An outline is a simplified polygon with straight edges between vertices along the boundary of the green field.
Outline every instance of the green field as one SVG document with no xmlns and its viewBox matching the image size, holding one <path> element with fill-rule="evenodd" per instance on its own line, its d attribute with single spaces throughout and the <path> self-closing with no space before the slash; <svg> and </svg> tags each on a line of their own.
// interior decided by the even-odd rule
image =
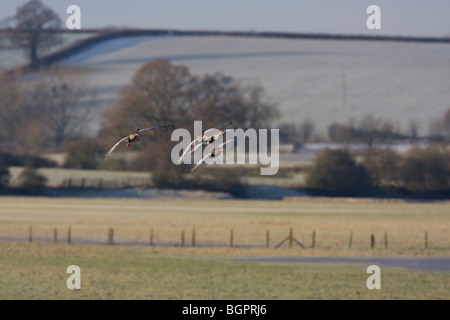
<svg viewBox="0 0 450 320">
<path fill-rule="evenodd" d="M 1 197 L 0 206 L 0 299 L 282 299 L 450 299 L 450 280 L 448 271 L 421 271 L 403 268 L 382 267 L 381 290 L 369 290 L 366 286 L 366 265 L 359 263 L 297 263 L 234 261 L 239 257 L 313 256 L 366 257 L 397 257 L 450 256 L 450 206 L 448 202 L 414 203 L 345 199 L 305 199 L 297 201 L 192 200 L 170 199 L 149 200 L 131 199 L 70 199 Z M 77 264 L 81 269 L 81 290 L 68 290 L 66 267 Z M 279 248 L 273 247 L 287 236 L 291 227 L 295 237 L 308 248 L 295 245 L 290 249 L 286 244 Z M 106 245 L 107 228 L 114 228 L 115 241 L 130 245 Z M 65 243 L 68 226 L 72 229 L 72 244 Z M 370 248 L 369 237 L 372 233 L 377 240 L 375 248 Z M 58 243 L 51 243 L 54 229 L 58 230 Z M 153 229 L 155 245 L 149 246 L 150 229 Z M 316 234 L 315 247 L 311 248 L 311 233 L 314 229 Z M 191 231 L 195 228 L 196 246 L 191 245 Z M 182 230 L 186 233 L 185 247 L 180 247 Z M 33 234 L 33 243 L 28 243 L 28 232 L 31 225 Z M 267 230 L 270 230 L 270 248 L 265 247 Z M 233 230 L 234 247 L 229 246 L 230 230 Z M 349 232 L 353 233 L 352 248 L 348 246 Z M 388 234 L 388 248 L 384 244 L 384 234 Z M 428 233 L 427 248 L 424 243 L 424 232 Z M 98 244 L 89 244 L 90 239 L 96 240 Z"/>
<path fill-rule="evenodd" d="M 0 258 L 1 263 L 0 298 L 5 299 L 190 299 L 232 299 L 380 299 L 450 299 L 448 272 L 425 272 L 396 268 L 382 268 L 381 290 L 369 290 L 366 286 L 366 265 L 344 265 L 316 263 L 315 264 L 238 262 L 217 256 L 217 251 L 209 257 L 208 250 L 199 249 L 202 256 L 198 256 L 196 250 L 177 248 L 82 245 L 67 245 L 2 243 Z M 81 290 L 68 290 L 65 282 L 69 276 L 66 272 L 66 268 L 74 263 L 81 268 Z M 224 252 L 225 257 L 229 256 L 232 252 Z"/>
</svg>

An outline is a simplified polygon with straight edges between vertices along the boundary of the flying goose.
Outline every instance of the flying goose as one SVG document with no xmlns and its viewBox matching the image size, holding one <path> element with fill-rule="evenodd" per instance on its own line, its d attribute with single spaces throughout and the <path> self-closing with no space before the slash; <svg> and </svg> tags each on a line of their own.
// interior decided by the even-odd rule
<svg viewBox="0 0 450 320">
<path fill-rule="evenodd" d="M 212 150 L 211 152 L 206 155 L 191 169 L 186 173 L 189 173 L 193 171 L 208 158 L 208 157 L 213 158 L 219 155 L 224 151 L 225 151 L 225 145 L 233 141 L 236 141 L 237 138 L 235 137 L 232 139 L 230 139 L 225 142 L 221 144 L 217 147 Z M 218 150 L 217 152 L 215 151 Z"/>
<path fill-rule="evenodd" d="M 191 154 L 201 146 L 204 144 L 208 145 L 216 140 L 217 140 L 220 135 L 225 133 L 224 130 L 220 130 L 221 129 L 232 124 L 232 122 L 231 122 L 224 124 L 215 128 L 207 129 L 209 130 L 204 131 L 203 135 L 197 137 L 193 140 L 191 142 L 185 149 L 183 153 L 177 162 L 177 164 L 180 164 L 181 162 L 188 153 Z M 221 131 L 213 135 L 213 133 L 215 129 L 218 129 Z"/>
<path fill-rule="evenodd" d="M 127 141 L 127 148 L 130 147 L 130 146 L 133 141 L 137 141 L 141 140 L 138 137 L 141 132 L 149 130 L 156 129 L 166 128 L 170 126 L 171 125 L 166 125 L 164 126 L 158 126 L 141 129 L 138 129 L 132 133 L 127 136 L 125 136 L 114 145 L 103 157 L 104 158 L 108 157 L 119 144 L 125 141 Z"/>
<path fill-rule="evenodd" d="M 205 131 L 203 136 L 202 138 L 202 142 L 208 145 L 216 140 L 217 140 L 220 135 L 225 133 L 224 130 L 220 130 L 218 133 L 214 134 L 213 133 L 215 129 L 221 129 L 232 124 L 232 122 L 230 122 L 228 123 L 218 127 L 209 129 Z"/>
</svg>

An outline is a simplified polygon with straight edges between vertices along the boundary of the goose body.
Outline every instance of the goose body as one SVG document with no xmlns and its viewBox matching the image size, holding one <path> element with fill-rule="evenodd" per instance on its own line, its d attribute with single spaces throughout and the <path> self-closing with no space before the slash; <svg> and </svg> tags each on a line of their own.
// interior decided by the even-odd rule
<svg viewBox="0 0 450 320">
<path fill-rule="evenodd" d="M 139 141 L 140 140 L 139 135 L 141 132 L 154 129 L 160 129 L 169 127 L 171 125 L 166 125 L 164 126 L 160 126 L 150 127 L 142 129 L 138 129 L 136 130 L 132 133 L 127 136 L 125 136 L 118 141 L 103 157 L 104 158 L 108 157 L 114 150 L 117 146 L 121 144 L 122 142 L 127 141 L 127 148 L 130 147 L 131 143 L 135 141 Z"/>
<path fill-rule="evenodd" d="M 183 153 L 177 162 L 177 164 L 180 164 L 184 158 L 188 153 L 191 154 L 201 146 L 204 144 L 210 145 L 209 144 L 217 140 L 220 135 L 225 133 L 224 130 L 220 130 L 221 129 L 232 124 L 232 122 L 231 122 L 224 124 L 215 128 L 212 128 L 205 131 L 202 136 L 199 136 L 192 140 L 189 145 L 185 148 Z M 215 130 L 219 130 L 221 131 L 219 133 L 213 134 Z"/>
<path fill-rule="evenodd" d="M 225 151 L 225 145 L 236 140 L 236 136 L 235 138 L 227 140 L 227 141 L 221 144 L 216 148 L 214 148 L 211 152 L 206 155 L 191 169 L 186 173 L 188 173 L 192 172 L 208 158 L 213 158 L 219 155 L 223 152 Z"/>
</svg>

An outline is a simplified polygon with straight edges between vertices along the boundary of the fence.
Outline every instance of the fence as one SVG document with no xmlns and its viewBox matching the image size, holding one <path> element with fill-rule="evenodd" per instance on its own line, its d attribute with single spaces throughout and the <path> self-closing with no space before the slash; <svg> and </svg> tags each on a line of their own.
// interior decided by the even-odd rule
<svg viewBox="0 0 450 320">
<path fill-rule="evenodd" d="M 113 179 L 91 178 L 71 178 L 69 179 L 64 179 L 61 183 L 60 188 L 84 188 L 107 189 L 120 189 L 132 187 L 141 187 L 146 188 L 154 186 L 150 178 L 133 178 Z"/>
<path fill-rule="evenodd" d="M 211 243 L 211 241 L 203 242 L 198 242 L 196 238 L 196 229 L 192 228 L 189 240 L 185 230 L 181 230 L 179 239 L 156 242 L 154 228 L 150 229 L 148 241 L 144 242 L 140 241 L 126 241 L 122 240 L 116 241 L 115 236 L 114 229 L 109 227 L 106 231 L 106 237 L 104 241 L 91 238 L 84 238 L 79 240 L 78 243 L 91 244 L 122 245 L 138 245 L 161 246 L 175 246 L 188 247 L 204 246 L 214 247 L 212 246 L 222 247 L 226 246 L 231 247 L 279 248 L 284 247 L 290 248 L 297 247 L 304 249 L 309 248 L 316 249 L 316 231 L 312 230 L 309 243 L 299 241 L 294 235 L 294 229 L 291 227 L 286 237 L 280 241 L 273 243 L 270 234 L 270 230 L 266 230 L 265 235 L 260 238 L 262 239 L 261 244 L 239 244 L 235 242 L 234 229 L 229 229 L 229 239 L 228 243 L 220 242 Z M 65 243 L 70 244 L 74 243 L 72 235 L 72 230 L 71 226 L 68 227 L 66 236 L 58 237 L 58 230 L 54 228 L 52 237 L 35 237 L 32 226 L 28 227 L 28 242 L 42 242 Z M 382 239 L 377 245 L 375 234 L 368 234 L 365 246 L 372 249 L 379 248 L 383 248 L 387 249 L 389 246 L 388 233 L 384 232 Z M 354 247 L 353 230 L 348 233 L 348 244 L 338 246 L 341 247 L 347 247 L 350 249 Z M 428 249 L 429 245 L 429 235 L 426 230 L 424 233 L 422 248 Z"/>
</svg>

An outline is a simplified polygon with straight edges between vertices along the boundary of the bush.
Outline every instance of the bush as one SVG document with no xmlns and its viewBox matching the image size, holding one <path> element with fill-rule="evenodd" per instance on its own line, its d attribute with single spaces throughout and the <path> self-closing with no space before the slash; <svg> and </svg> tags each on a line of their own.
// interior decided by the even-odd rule
<svg viewBox="0 0 450 320">
<path fill-rule="evenodd" d="M 369 175 L 363 166 L 357 164 L 347 150 L 331 150 L 327 149 L 319 154 L 312 168 L 308 173 L 306 181 L 306 187 L 334 195 L 360 195 L 371 188 L 371 183 Z"/>
<path fill-rule="evenodd" d="M 23 170 L 20 174 L 18 178 L 18 184 L 21 188 L 32 191 L 36 191 L 41 188 L 45 187 L 46 181 L 47 183 L 47 178 L 44 176 L 39 174 L 33 163 L 29 162 L 25 166 Z"/>
<path fill-rule="evenodd" d="M 404 157 L 400 167 L 400 174 L 405 188 L 410 191 L 415 192 L 428 192 L 445 191 L 450 188 L 450 172 L 446 158 L 447 156 L 445 153 L 431 147 L 426 149 L 414 148 Z"/>
<path fill-rule="evenodd" d="M 399 185 L 401 177 L 399 171 L 401 163 L 401 157 L 395 151 L 388 149 L 375 148 L 371 148 L 365 152 L 362 163 L 369 175 L 373 186 L 376 187 L 391 187 Z"/>
<path fill-rule="evenodd" d="M 189 184 L 186 180 L 184 169 L 184 167 L 175 165 L 171 160 L 171 155 L 172 145 L 166 141 L 156 140 L 158 141 L 153 141 L 147 146 L 143 150 L 140 157 L 136 161 L 137 166 L 145 171 L 148 171 L 152 172 L 152 182 L 155 187 L 160 188 L 169 188 L 182 189 L 186 188 Z"/>
<path fill-rule="evenodd" d="M 36 168 L 45 167 L 50 168 L 58 166 L 57 162 L 37 156 L 31 155 L 17 155 L 9 153 L 4 152 L 0 152 L 0 162 L 3 162 L 7 166 L 17 166 L 19 167 L 24 166 L 31 161 Z"/>
<path fill-rule="evenodd" d="M 85 169 L 96 169 L 99 165 L 103 158 L 104 152 L 105 152 L 102 146 L 98 143 L 96 139 L 92 138 L 85 138 L 79 140 L 73 141 L 69 143 L 66 149 L 66 159 L 64 167 L 68 168 Z"/>
<path fill-rule="evenodd" d="M 8 167 L 5 162 L 0 159 L 0 189 L 1 189 L 7 186 L 9 182 L 10 176 L 9 170 Z"/>
<path fill-rule="evenodd" d="M 212 168 L 206 165 L 187 175 L 188 170 L 194 165 L 175 165 L 171 160 L 171 144 L 160 141 L 154 141 L 149 146 L 145 147 L 141 154 L 137 159 L 135 164 L 139 167 L 152 172 L 152 182 L 154 187 L 159 188 L 185 189 L 192 190 L 202 190 L 216 192 L 226 192 L 234 194 L 241 191 L 243 186 L 238 178 L 244 173 L 243 169 L 237 168 L 229 169 L 224 165 L 220 167 Z"/>
</svg>

